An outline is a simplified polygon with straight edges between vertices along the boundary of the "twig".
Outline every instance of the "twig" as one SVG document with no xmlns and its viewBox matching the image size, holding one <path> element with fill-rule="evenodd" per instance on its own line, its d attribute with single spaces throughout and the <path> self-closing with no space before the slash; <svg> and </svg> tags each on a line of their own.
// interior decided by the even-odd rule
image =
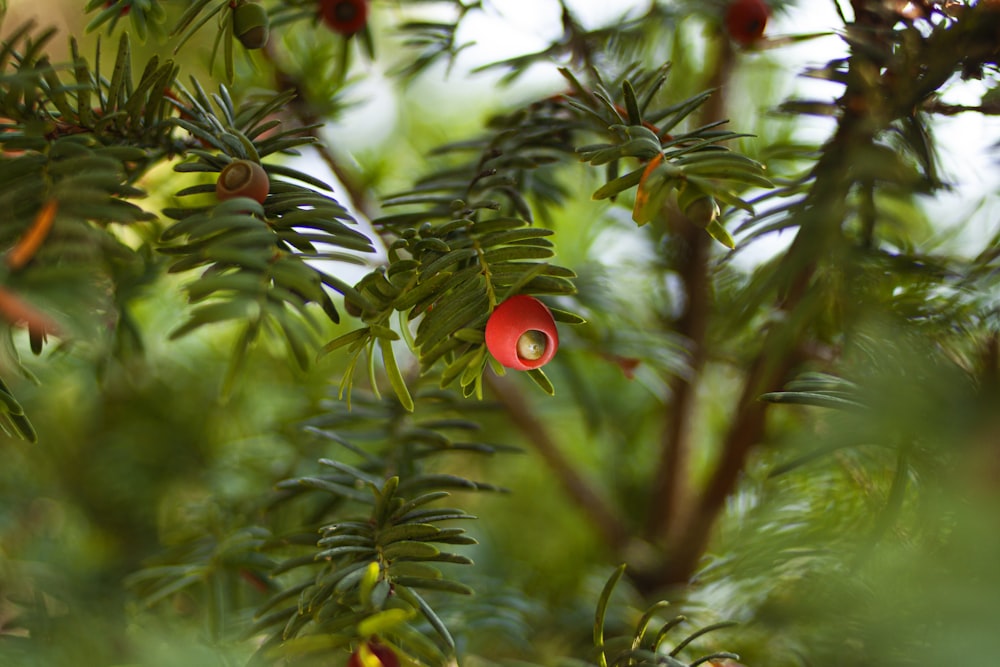
<svg viewBox="0 0 1000 667">
<path fill-rule="evenodd" d="M 320 120 L 308 107 L 307 102 L 297 96 L 289 103 L 288 107 L 300 125 L 308 130 L 309 135 L 317 140 L 313 147 L 317 153 L 343 187 L 353 208 L 370 219 L 375 218 L 376 210 L 367 193 L 357 180 L 341 163 L 325 143 L 314 125 Z M 279 90 L 301 90 L 298 79 L 281 67 L 275 57 L 270 42 L 261 51 L 263 56 L 274 69 L 277 88 Z"/>
<path fill-rule="evenodd" d="M 705 338 L 710 314 L 709 300 L 710 296 L 708 267 L 711 238 L 701 229 L 690 224 L 685 228 L 677 230 L 681 239 L 679 243 L 688 249 L 678 269 L 685 295 L 685 308 L 677 323 L 676 332 L 685 337 L 690 351 L 687 373 L 675 375 L 668 384 L 669 402 L 665 415 L 660 456 L 653 478 L 645 534 L 650 541 L 665 544 L 670 543 L 678 525 L 682 523 L 681 517 L 690 511 L 692 491 L 689 481 L 693 419 L 697 405 L 697 390 L 706 358 Z"/>
<path fill-rule="evenodd" d="M 733 418 L 722 444 L 717 464 L 693 509 L 674 533 L 679 536 L 667 545 L 665 563 L 659 572 L 643 573 L 641 584 L 650 588 L 686 583 L 696 571 L 700 558 L 707 548 L 717 520 L 738 483 L 753 448 L 764 439 L 767 404 L 757 400 L 761 394 L 779 389 L 799 361 L 804 330 L 800 317 L 775 318 L 746 376 Z M 775 273 L 789 276 L 787 288 L 777 296 L 776 310 L 791 313 L 801 308 L 817 268 L 818 255 L 826 245 L 823 240 L 837 233 L 842 223 L 841 206 L 854 184 L 847 167 L 858 147 L 871 144 L 880 130 L 869 120 L 867 104 L 851 102 L 865 99 L 868 83 L 857 71 L 872 66 L 866 58 L 857 54 L 851 59 L 847 85 L 842 100 L 843 112 L 836 131 L 816 166 L 817 179 L 809 194 L 810 205 L 801 208 L 811 217 L 808 233 L 798 233 Z M 858 22 L 870 25 L 880 19 L 878 14 L 867 10 L 866 0 L 851 0 Z"/>
<path fill-rule="evenodd" d="M 706 232 L 692 224 L 685 224 L 676 231 L 688 252 L 677 268 L 684 288 L 685 305 L 676 327 L 678 333 L 688 339 L 690 351 L 689 373 L 675 376 L 669 386 L 670 396 L 658 466 L 653 478 L 645 536 L 652 542 L 668 545 L 677 537 L 677 528 L 687 522 L 683 518 L 692 511 L 692 491 L 689 484 L 692 424 L 697 404 L 696 396 L 701 374 L 707 355 L 705 340 L 711 311 L 711 292 L 709 270 L 711 239 Z M 719 58 L 707 86 L 716 91 L 706 102 L 701 111 L 701 122 L 706 125 L 726 117 L 726 84 L 732 72 L 734 53 L 728 40 L 721 40 Z"/>
</svg>

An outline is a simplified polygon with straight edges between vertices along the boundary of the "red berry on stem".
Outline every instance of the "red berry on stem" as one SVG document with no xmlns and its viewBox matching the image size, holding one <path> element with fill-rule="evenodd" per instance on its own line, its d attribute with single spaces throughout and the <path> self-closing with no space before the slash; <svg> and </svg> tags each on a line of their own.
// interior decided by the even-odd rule
<svg viewBox="0 0 1000 667">
<path fill-rule="evenodd" d="M 517 370 L 529 370 L 540 367 L 552 359 L 558 347 L 558 335 L 554 319 L 549 309 L 539 299 L 526 295 L 516 295 L 497 305 L 487 322 L 485 333 L 485 341 L 488 350 L 503 366 Z"/>
<path fill-rule="evenodd" d="M 216 184 L 216 193 L 218 200 L 223 201 L 238 197 L 247 197 L 263 203 L 269 191 L 269 179 L 265 171 L 258 163 L 248 160 L 235 160 L 226 166 L 221 172 Z"/>
<path fill-rule="evenodd" d="M 731 38 L 743 46 L 747 46 L 754 43 L 763 35 L 770 12 L 768 5 L 762 0 L 735 0 L 728 6 L 725 16 L 725 22 L 726 28 Z"/>
<path fill-rule="evenodd" d="M 320 0 L 320 15 L 325 24 L 336 33 L 349 36 L 361 31 L 366 24 L 368 16 L 368 5 L 367 0 Z"/>
</svg>

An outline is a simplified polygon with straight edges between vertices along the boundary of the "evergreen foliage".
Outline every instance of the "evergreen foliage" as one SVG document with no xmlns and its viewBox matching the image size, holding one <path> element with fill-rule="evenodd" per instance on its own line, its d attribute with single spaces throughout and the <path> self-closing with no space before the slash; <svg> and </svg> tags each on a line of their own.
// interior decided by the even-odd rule
<svg viewBox="0 0 1000 667">
<path fill-rule="evenodd" d="M 978 200 L 948 174 L 937 135 L 952 116 L 975 117 L 992 133 L 975 139 L 996 163 L 1000 46 L 1000 4 L 992 0 L 835 0 L 832 32 L 776 32 L 808 3 L 774 0 L 765 37 L 726 34 L 728 0 L 632 2 L 613 20 L 593 23 L 570 0 L 553 0 L 546 46 L 477 67 L 497 88 L 467 109 L 466 25 L 496 10 L 489 2 L 345 0 L 90 0 L 71 17 L 82 33 L 70 38 L 0 2 L 0 448 L 0 665 L 345 665 L 370 667 L 514 664 L 728 666 L 940 665 L 1000 653 L 995 630 L 1000 496 L 1000 342 L 996 301 L 1000 232 L 967 232 L 994 223 L 995 192 Z M 560 352 L 545 368 L 512 373 L 493 356 L 484 331 L 499 304 L 516 295 L 539 296 L 560 327 Z M 372 81 L 405 107 L 385 138 L 333 140 Z M 769 69 L 792 64 L 828 97 L 763 92 Z M 261 195 L 224 197 L 216 182 L 231 163 L 256 169 Z M 799 46 L 837 45 L 828 63 Z M 948 198 L 970 207 L 934 220 Z M 828 134 L 818 142 L 805 131 L 816 118 Z M 552 75 L 542 92 L 528 72 Z"/>
</svg>

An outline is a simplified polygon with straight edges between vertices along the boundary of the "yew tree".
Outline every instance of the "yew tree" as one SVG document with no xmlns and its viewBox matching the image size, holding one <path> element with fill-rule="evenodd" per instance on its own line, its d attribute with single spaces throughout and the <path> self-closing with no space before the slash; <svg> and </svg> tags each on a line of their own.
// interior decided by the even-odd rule
<svg viewBox="0 0 1000 667">
<path fill-rule="evenodd" d="M 0 666 L 198 665 L 404 667 L 512 665 L 854 667 L 988 663 L 1000 654 L 995 601 L 1000 591 L 1000 229 L 997 212 L 1000 93 L 1000 4 L 994 0 L 637 0 L 618 4 L 562 0 L 14 0 L 0 5 Z"/>
</svg>

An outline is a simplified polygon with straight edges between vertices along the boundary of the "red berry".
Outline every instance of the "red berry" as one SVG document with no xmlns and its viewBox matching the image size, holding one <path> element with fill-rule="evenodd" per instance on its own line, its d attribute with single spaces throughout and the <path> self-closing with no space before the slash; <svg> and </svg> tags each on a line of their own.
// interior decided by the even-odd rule
<svg viewBox="0 0 1000 667">
<path fill-rule="evenodd" d="M 399 659 L 395 652 L 388 646 L 373 641 L 367 642 L 367 649 L 378 661 L 384 667 L 399 667 Z M 347 667 L 366 667 L 360 655 L 361 647 L 352 653 L 347 663 Z"/>
<path fill-rule="evenodd" d="M 558 335 L 554 319 L 548 308 L 536 298 L 526 295 L 515 295 L 497 306 L 486 323 L 485 340 L 488 351 L 504 366 L 517 370 L 529 370 L 540 367 L 552 359 L 558 347 Z"/>
<path fill-rule="evenodd" d="M 258 163 L 248 160 L 235 160 L 226 166 L 221 172 L 216 184 L 216 193 L 218 200 L 223 201 L 238 197 L 247 197 L 263 203 L 269 191 L 269 179 L 265 171 Z"/>
<path fill-rule="evenodd" d="M 368 5 L 367 0 L 320 0 L 320 15 L 325 24 L 336 33 L 349 36 L 361 31 L 366 24 L 368 16 Z"/>
<path fill-rule="evenodd" d="M 734 0 L 727 9 L 725 16 L 725 24 L 730 37 L 735 41 L 744 46 L 748 46 L 756 41 L 763 35 L 770 12 L 768 5 L 762 0 Z"/>
</svg>

